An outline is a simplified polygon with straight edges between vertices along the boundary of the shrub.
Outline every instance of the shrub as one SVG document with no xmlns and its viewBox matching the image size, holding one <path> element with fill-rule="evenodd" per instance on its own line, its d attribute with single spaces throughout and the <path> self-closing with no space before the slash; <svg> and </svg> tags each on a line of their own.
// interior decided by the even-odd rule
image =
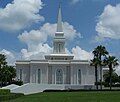
<svg viewBox="0 0 120 102">
<path fill-rule="evenodd" d="M 0 95 L 0 102 L 3 101 L 11 100 L 16 98 L 24 96 L 24 94 L 20 93 L 11 93 L 13 94 L 4 95 Z"/>
<path fill-rule="evenodd" d="M 107 82 L 102 82 L 102 85 L 106 86 L 104 87 L 109 87 L 109 83 Z M 96 85 L 101 85 L 101 82 L 97 82 L 97 83 L 94 84 Z"/>
<path fill-rule="evenodd" d="M 23 85 L 23 81 L 17 80 L 19 81 L 15 81 L 15 80 L 11 82 L 11 84 L 15 84 L 20 86 Z"/>
<path fill-rule="evenodd" d="M 10 90 L 8 89 L 0 89 L 0 95 L 5 95 L 10 94 Z"/>
</svg>

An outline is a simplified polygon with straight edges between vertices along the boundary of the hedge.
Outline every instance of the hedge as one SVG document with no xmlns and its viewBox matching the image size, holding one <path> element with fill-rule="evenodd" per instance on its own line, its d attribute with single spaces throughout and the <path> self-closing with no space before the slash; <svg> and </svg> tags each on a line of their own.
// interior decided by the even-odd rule
<svg viewBox="0 0 120 102">
<path fill-rule="evenodd" d="M 109 83 L 107 82 L 102 82 L 102 85 L 106 86 L 104 87 L 109 87 Z M 95 85 L 101 85 L 101 82 L 97 82 L 97 84 L 95 81 Z"/>
<path fill-rule="evenodd" d="M 91 91 L 95 92 L 96 90 L 96 92 L 100 91 L 98 92 L 103 91 L 103 92 L 106 91 L 120 91 L 120 89 L 111 89 L 113 90 L 108 89 L 104 89 L 100 90 L 99 88 L 99 90 L 93 89 L 89 90 L 81 89 L 77 90 L 72 89 L 68 90 L 45 90 L 42 92 L 93 92 Z"/>
<path fill-rule="evenodd" d="M 5 101 L 17 98 L 23 96 L 25 95 L 21 93 L 10 93 L 10 90 L 8 89 L 0 89 L 0 102 L 3 101 Z"/>
<path fill-rule="evenodd" d="M 18 80 L 20 81 L 14 81 L 16 80 L 13 81 L 9 84 L 13 84 L 18 85 L 20 86 L 23 85 L 23 81 Z"/>
<path fill-rule="evenodd" d="M 6 101 L 14 99 L 20 97 L 24 96 L 24 94 L 20 93 L 10 93 L 12 94 L 4 95 L 0 95 L 0 102 L 2 101 Z"/>
<path fill-rule="evenodd" d="M 10 90 L 8 89 L 0 89 L 0 95 L 6 95 L 10 94 Z"/>
<path fill-rule="evenodd" d="M 102 82 L 102 85 L 104 85 L 104 87 L 110 87 L 110 83 L 108 82 Z M 120 84 L 116 84 L 112 83 L 112 87 L 120 87 Z M 101 85 L 101 82 L 97 82 L 97 83 L 94 84 L 96 85 Z"/>
</svg>

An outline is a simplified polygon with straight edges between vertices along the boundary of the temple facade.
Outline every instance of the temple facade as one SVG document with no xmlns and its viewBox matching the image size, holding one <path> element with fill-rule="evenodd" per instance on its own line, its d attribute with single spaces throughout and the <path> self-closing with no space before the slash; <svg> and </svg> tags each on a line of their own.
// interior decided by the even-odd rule
<svg viewBox="0 0 120 102">
<path fill-rule="evenodd" d="M 44 60 L 20 60 L 16 61 L 17 79 L 22 80 L 24 84 L 26 83 L 30 83 L 47 84 L 59 84 L 76 85 L 94 85 L 95 79 L 95 72 L 94 67 L 91 67 L 89 61 L 87 60 L 74 60 L 74 56 L 72 55 L 66 54 L 65 49 L 65 39 L 64 32 L 62 28 L 62 22 L 61 7 L 59 7 L 58 17 L 57 28 L 54 39 L 53 40 L 53 54 L 47 55 L 46 55 Z"/>
</svg>

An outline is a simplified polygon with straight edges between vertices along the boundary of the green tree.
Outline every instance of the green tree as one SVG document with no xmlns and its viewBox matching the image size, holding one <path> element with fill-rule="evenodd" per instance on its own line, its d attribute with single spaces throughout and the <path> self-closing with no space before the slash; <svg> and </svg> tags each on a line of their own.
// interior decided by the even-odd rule
<svg viewBox="0 0 120 102">
<path fill-rule="evenodd" d="M 104 60 L 104 64 L 105 62 L 106 64 L 109 68 L 110 80 L 110 91 L 112 88 L 112 80 L 113 68 L 115 68 L 118 64 L 118 59 L 114 56 L 110 56 L 106 57 L 106 59 Z"/>
<path fill-rule="evenodd" d="M 8 66 L 6 60 L 6 56 L 4 54 L 0 54 L 0 78 L 1 88 L 4 81 L 5 84 L 10 83 L 12 83 L 13 78 L 17 77 L 16 76 L 16 69 L 12 66 Z"/>
<path fill-rule="evenodd" d="M 13 66 L 9 66 L 7 65 L 2 68 L 2 72 L 3 82 L 5 82 L 7 86 L 7 83 L 11 83 L 14 77 L 15 79 L 16 75 L 16 71 L 14 67 Z"/>
<path fill-rule="evenodd" d="M 90 65 L 95 67 L 95 78 L 96 88 L 98 91 L 98 83 L 97 85 L 98 79 L 98 73 L 97 69 L 99 65 L 100 61 L 98 58 L 96 58 L 95 54 L 94 57 L 91 61 Z"/>
<path fill-rule="evenodd" d="M 7 85 L 8 80 L 9 82 L 9 76 L 10 78 L 11 72 L 9 70 L 8 66 L 7 65 L 3 67 L 2 70 L 2 76 L 3 82 Z"/>
<path fill-rule="evenodd" d="M 120 82 L 120 78 L 119 77 L 115 72 L 114 70 L 111 76 L 112 78 L 112 83 Z M 110 72 L 108 71 L 106 71 L 103 76 L 105 82 L 110 83 Z"/>
<path fill-rule="evenodd" d="M 16 69 L 12 66 L 8 66 L 9 72 L 10 70 L 9 82 L 10 84 L 12 82 L 13 78 L 17 77 L 16 76 Z"/>
<path fill-rule="evenodd" d="M 2 72 L 2 68 L 4 68 L 7 64 L 6 60 L 6 56 L 4 54 L 0 54 L 0 78 L 1 88 L 2 86 L 2 82 L 3 84 L 2 79 L 3 81 Z"/>
<path fill-rule="evenodd" d="M 101 87 L 100 87 L 102 91 L 102 63 L 104 59 L 106 56 L 107 54 L 108 56 L 108 52 L 104 46 L 100 45 L 101 46 L 98 46 L 94 49 L 93 53 L 96 58 L 99 59 L 100 73 L 100 79 Z"/>
</svg>

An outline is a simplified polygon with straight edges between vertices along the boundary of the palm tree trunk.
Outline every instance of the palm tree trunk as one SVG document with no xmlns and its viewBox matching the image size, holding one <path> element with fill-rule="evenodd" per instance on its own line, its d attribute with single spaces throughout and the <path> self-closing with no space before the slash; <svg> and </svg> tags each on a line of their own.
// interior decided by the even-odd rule
<svg viewBox="0 0 120 102">
<path fill-rule="evenodd" d="M 96 88 L 98 91 L 98 84 L 97 81 L 98 83 L 97 75 L 98 77 L 97 72 L 97 66 L 95 66 L 95 76 Z"/>
<path fill-rule="evenodd" d="M 0 85 L 2 89 L 2 76 L 0 76 L 1 77 L 0 80 L 1 85 Z M 1 74 L 1 73 L 0 72 L 0 74 Z"/>
<path fill-rule="evenodd" d="M 112 90 L 112 65 L 110 63 L 109 69 L 110 67 L 109 72 L 110 70 L 109 74 L 110 72 L 110 90 Z"/>
<path fill-rule="evenodd" d="M 6 87 L 7 85 L 7 77 L 6 75 L 5 82 Z"/>
<path fill-rule="evenodd" d="M 101 54 L 99 56 L 100 62 L 101 60 L 100 65 L 100 85 L 101 83 L 100 87 L 101 91 L 102 89 L 102 65 Z"/>
<path fill-rule="evenodd" d="M 110 90 L 112 90 L 112 78 L 110 78 Z"/>
<path fill-rule="evenodd" d="M 1 83 L 1 89 L 2 87 L 2 83 L 3 85 L 2 79 L 2 77 L 0 81 Z"/>
<path fill-rule="evenodd" d="M 100 66 L 100 88 L 102 91 L 102 66 Z"/>
<path fill-rule="evenodd" d="M 0 66 L 0 81 L 1 85 L 0 85 L 2 89 L 2 76 L 1 67 L 1 63 Z"/>
</svg>

